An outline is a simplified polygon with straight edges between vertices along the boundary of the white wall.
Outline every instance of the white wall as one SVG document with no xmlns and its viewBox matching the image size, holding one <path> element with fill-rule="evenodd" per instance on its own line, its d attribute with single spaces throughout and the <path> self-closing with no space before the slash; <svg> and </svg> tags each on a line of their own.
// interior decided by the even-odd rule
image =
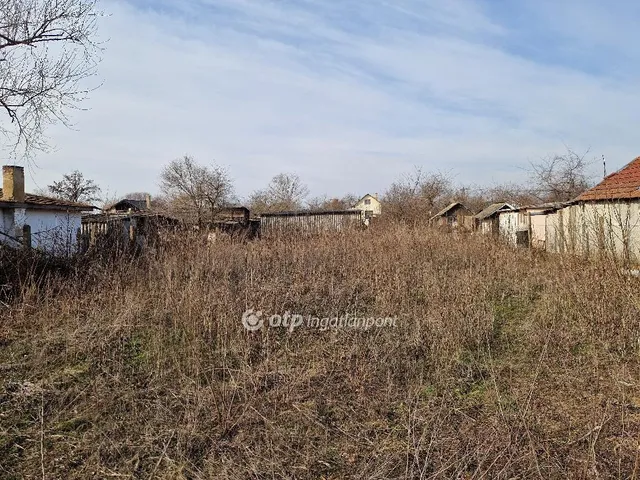
<svg viewBox="0 0 640 480">
<path fill-rule="evenodd" d="M 81 226 L 81 214 L 76 212 L 71 213 L 60 211 L 27 210 L 24 223 L 31 226 L 32 247 L 60 254 L 69 254 L 74 253 L 77 245 L 77 233 Z"/>
<path fill-rule="evenodd" d="M 530 221 L 531 229 L 531 245 L 533 248 L 546 249 L 546 236 L 547 220 L 548 214 L 541 212 L 531 212 L 529 217 Z"/>
<path fill-rule="evenodd" d="M 504 212 L 499 214 L 499 227 L 500 235 L 509 243 L 516 245 L 517 243 L 517 238 L 516 233 L 518 229 L 518 224 L 519 212 Z"/>
<path fill-rule="evenodd" d="M 3 232 L 14 237 L 17 236 L 16 231 L 20 234 L 24 225 L 29 225 L 31 229 L 31 239 L 32 247 L 60 255 L 68 255 L 76 252 L 77 240 L 77 232 L 81 225 L 81 214 L 77 212 L 31 209 L 2 209 L 2 222 L 0 226 Z M 4 243 L 11 243 L 5 236 L 0 241 Z"/>
<path fill-rule="evenodd" d="M 371 195 L 367 195 L 360 200 L 354 207 L 354 209 L 360 210 L 364 212 L 367 211 L 373 211 L 373 216 L 377 216 L 381 215 L 381 203 L 378 199 Z M 370 204 L 368 205 L 365 204 L 365 200 L 370 200 Z"/>
<path fill-rule="evenodd" d="M 574 205 L 559 210 L 555 217 L 547 219 L 547 250 L 554 252 L 565 252 L 593 256 L 606 254 L 627 262 L 636 264 L 640 263 L 640 201 L 621 202 L 592 202 Z"/>
</svg>

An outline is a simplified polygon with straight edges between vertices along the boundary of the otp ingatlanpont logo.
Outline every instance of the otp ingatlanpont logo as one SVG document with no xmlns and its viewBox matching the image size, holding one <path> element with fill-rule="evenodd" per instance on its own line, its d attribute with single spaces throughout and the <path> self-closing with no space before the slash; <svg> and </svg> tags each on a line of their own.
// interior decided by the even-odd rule
<svg viewBox="0 0 640 480">
<path fill-rule="evenodd" d="M 242 318 L 242 323 L 244 327 L 247 331 L 254 332 L 262 328 L 264 321 L 262 317 L 262 311 L 257 311 L 257 312 L 252 309 L 248 309 L 243 313 Z"/>
</svg>

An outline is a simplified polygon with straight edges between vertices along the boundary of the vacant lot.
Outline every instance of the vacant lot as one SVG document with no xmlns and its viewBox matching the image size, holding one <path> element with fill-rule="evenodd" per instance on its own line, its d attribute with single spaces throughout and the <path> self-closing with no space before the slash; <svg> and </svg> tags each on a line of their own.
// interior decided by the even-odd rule
<svg viewBox="0 0 640 480">
<path fill-rule="evenodd" d="M 637 279 L 619 275 L 611 266 L 511 249 L 478 238 L 391 226 L 347 236 L 248 243 L 220 242 L 212 247 L 183 240 L 137 260 L 87 261 L 73 274 L 57 274 L 36 287 L 25 284 L 21 297 L 0 308 L 0 478 L 191 478 L 266 479 L 289 478 L 632 478 L 640 474 L 640 285 Z M 248 307 L 270 314 L 292 313 L 316 316 L 396 317 L 396 327 L 361 329 L 264 328 L 248 333 L 240 319 Z"/>
</svg>

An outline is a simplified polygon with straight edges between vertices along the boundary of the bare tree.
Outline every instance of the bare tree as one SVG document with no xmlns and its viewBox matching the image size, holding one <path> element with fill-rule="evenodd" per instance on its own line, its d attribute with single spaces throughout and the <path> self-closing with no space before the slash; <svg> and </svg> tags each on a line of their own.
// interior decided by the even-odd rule
<svg viewBox="0 0 640 480">
<path fill-rule="evenodd" d="M 184 217 L 189 217 L 194 220 L 200 225 L 205 221 L 214 221 L 219 210 L 230 202 L 233 197 L 233 184 L 226 170 L 216 165 L 206 166 L 197 164 L 192 157 L 187 155 L 182 158 L 171 161 L 161 172 L 161 188 L 170 201 L 176 213 Z"/>
<path fill-rule="evenodd" d="M 75 202 L 91 202 L 100 200 L 100 195 L 101 189 L 93 180 L 85 179 L 83 174 L 80 171 L 76 170 L 71 173 L 63 175 L 62 180 L 53 182 L 48 188 L 49 192 L 56 197 Z"/>
<path fill-rule="evenodd" d="M 328 198 L 325 196 L 311 198 L 306 202 L 307 206 L 310 210 L 320 211 L 325 210 L 345 210 L 353 207 L 358 202 L 358 197 L 352 194 L 348 194 L 340 198 Z"/>
<path fill-rule="evenodd" d="M 152 195 L 149 194 L 151 193 L 145 192 L 128 192 L 130 193 L 126 193 L 123 197 L 124 198 L 132 200 L 136 200 L 140 201 L 145 200 Z"/>
<path fill-rule="evenodd" d="M 273 177 L 266 189 L 257 191 L 252 194 L 249 199 L 249 203 L 252 209 L 258 212 L 284 211 L 301 209 L 309 192 L 307 187 L 296 174 L 282 173 Z"/>
<path fill-rule="evenodd" d="M 567 153 L 563 155 L 554 154 L 541 159 L 536 163 L 530 162 L 530 175 L 533 186 L 532 192 L 542 201 L 565 201 L 573 199 L 582 192 L 590 187 L 590 178 L 587 172 L 589 163 L 585 158 L 588 151 L 581 155 L 567 148 Z"/>
<path fill-rule="evenodd" d="M 0 110 L 5 112 L 4 122 L 0 117 L 0 131 L 16 149 L 23 147 L 26 154 L 32 149 L 45 149 L 46 143 L 43 139 L 43 129 L 48 124 L 59 122 L 68 125 L 67 111 L 85 98 L 88 91 L 82 81 L 95 73 L 99 50 L 93 40 L 96 30 L 96 19 L 98 15 L 95 0 L 0 0 Z"/>
<path fill-rule="evenodd" d="M 438 209 L 451 199 L 452 187 L 449 177 L 441 173 L 426 173 L 421 168 L 416 166 L 413 172 L 402 177 L 390 186 L 383 199 L 385 206 L 386 217 L 412 221 L 416 221 L 420 218 L 428 218 Z"/>
</svg>

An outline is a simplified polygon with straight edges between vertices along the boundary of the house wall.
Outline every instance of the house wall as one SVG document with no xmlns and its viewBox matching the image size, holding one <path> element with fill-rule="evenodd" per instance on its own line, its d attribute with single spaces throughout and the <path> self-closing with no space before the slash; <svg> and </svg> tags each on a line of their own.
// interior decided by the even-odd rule
<svg viewBox="0 0 640 480">
<path fill-rule="evenodd" d="M 373 216 L 377 216 L 381 215 L 381 202 L 373 196 L 366 196 L 360 200 L 354 207 L 354 209 L 361 210 L 362 212 L 369 211 L 373 211 Z M 370 200 L 370 204 L 366 205 L 364 201 L 368 199 Z"/>
<path fill-rule="evenodd" d="M 37 248 L 51 253 L 67 255 L 75 251 L 76 245 L 77 232 L 81 225 L 81 217 L 79 213 L 69 213 L 61 211 L 30 209 L 2 209 L 1 226 L 2 232 L 13 237 L 21 237 L 23 225 L 29 225 L 31 229 L 31 244 L 33 248 Z M 3 236 L 0 241 L 4 243 L 15 243 Z"/>
<path fill-rule="evenodd" d="M 49 211 L 43 210 L 27 209 L 24 218 L 20 220 L 31 227 L 32 247 L 59 254 L 70 254 L 76 251 L 77 240 L 77 233 L 81 226 L 81 217 L 80 213 L 60 211 Z"/>
<path fill-rule="evenodd" d="M 640 264 L 640 201 L 632 201 L 602 202 L 592 202 L 572 205 L 559 210 L 555 216 L 547 219 L 547 227 L 548 251 L 560 253 L 564 252 L 589 256 L 599 256 L 606 255 L 621 261 L 636 264 Z"/>
<path fill-rule="evenodd" d="M 19 236 L 16 231 L 16 227 L 17 225 L 16 220 L 24 216 L 24 210 L 20 209 L 0 209 L 0 232 L 4 233 L 0 237 L 0 243 L 16 246 L 18 242 L 12 240 Z"/>
</svg>

